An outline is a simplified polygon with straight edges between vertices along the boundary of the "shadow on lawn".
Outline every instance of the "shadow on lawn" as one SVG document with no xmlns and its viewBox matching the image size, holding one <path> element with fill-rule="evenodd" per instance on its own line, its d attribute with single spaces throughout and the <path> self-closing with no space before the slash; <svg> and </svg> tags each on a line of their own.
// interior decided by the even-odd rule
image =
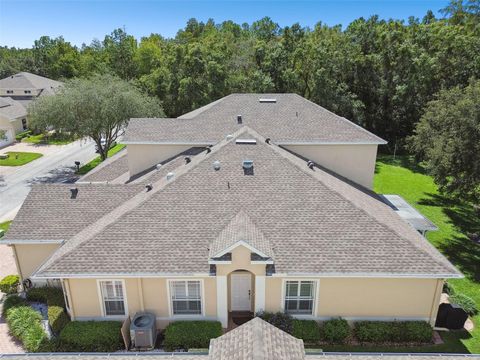
<svg viewBox="0 0 480 360">
<path fill-rule="evenodd" d="M 415 173 L 427 174 L 426 168 L 422 165 L 417 162 L 413 156 L 396 156 L 394 160 L 393 155 L 387 155 L 379 154 L 377 157 L 377 162 L 375 168 L 375 173 L 378 173 L 378 162 L 383 163 L 388 165 L 404 167 Z"/>
<path fill-rule="evenodd" d="M 451 222 L 459 232 L 465 236 L 457 236 L 447 239 L 447 241 L 438 245 L 439 248 L 453 263 L 458 265 L 467 276 L 477 282 L 480 282 L 480 245 L 475 243 L 470 237 L 474 234 L 480 234 L 480 211 L 470 204 L 454 198 L 450 198 L 440 194 L 435 194 L 427 193 L 428 198 L 420 199 L 419 205 L 442 207 L 445 215 L 447 215 Z"/>
</svg>

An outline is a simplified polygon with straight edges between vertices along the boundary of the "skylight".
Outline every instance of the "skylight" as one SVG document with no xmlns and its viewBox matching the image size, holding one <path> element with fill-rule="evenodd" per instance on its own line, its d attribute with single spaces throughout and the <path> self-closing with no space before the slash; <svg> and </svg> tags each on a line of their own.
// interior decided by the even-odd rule
<svg viewBox="0 0 480 360">
<path fill-rule="evenodd" d="M 274 98 L 260 98 L 259 101 L 261 103 L 276 103 L 276 99 Z"/>
</svg>

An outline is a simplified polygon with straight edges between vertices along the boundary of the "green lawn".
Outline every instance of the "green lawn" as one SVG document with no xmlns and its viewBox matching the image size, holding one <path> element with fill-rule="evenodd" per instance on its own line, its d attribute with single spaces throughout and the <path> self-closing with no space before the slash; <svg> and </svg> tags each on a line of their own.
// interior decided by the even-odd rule
<svg viewBox="0 0 480 360">
<path fill-rule="evenodd" d="M 480 215 L 471 204 L 449 199 L 439 194 L 438 190 L 431 177 L 426 175 L 424 168 L 414 163 L 413 159 L 406 157 L 399 157 L 395 160 L 390 156 L 379 156 L 377 163 L 374 184 L 375 191 L 384 194 L 399 194 L 439 227 L 439 231 L 427 233 L 427 239 L 444 254 L 464 273 L 466 279 L 458 279 L 450 281 L 456 292 L 461 292 L 474 299 L 480 308 L 480 247 L 467 238 L 466 234 L 480 232 Z M 441 334 L 445 344 L 434 346 L 424 346 L 405 348 L 399 348 L 348 346 L 324 346 L 323 351 L 364 351 L 405 352 L 435 352 L 480 353 L 480 315 L 474 316 L 475 330 L 471 333 L 464 331 L 455 331 Z"/>
<path fill-rule="evenodd" d="M 26 164 L 43 156 L 43 155 L 39 153 L 25 152 L 5 152 L 10 156 L 6 159 L 0 159 L 0 166 L 21 166 Z"/>
<path fill-rule="evenodd" d="M 84 175 L 97 166 L 102 162 L 100 156 L 99 156 L 94 159 L 88 163 L 82 166 L 77 173 L 77 174 L 82 175 Z M 120 151 L 120 150 L 124 149 L 126 145 L 122 144 L 117 144 L 109 150 L 108 154 L 108 158 L 114 155 Z"/>
<path fill-rule="evenodd" d="M 59 145 L 63 145 L 71 143 L 71 142 L 75 140 L 73 138 L 54 134 L 50 136 L 46 136 L 45 134 L 41 134 L 37 135 L 32 135 L 28 137 L 22 138 L 22 142 L 37 144 Z"/>
</svg>

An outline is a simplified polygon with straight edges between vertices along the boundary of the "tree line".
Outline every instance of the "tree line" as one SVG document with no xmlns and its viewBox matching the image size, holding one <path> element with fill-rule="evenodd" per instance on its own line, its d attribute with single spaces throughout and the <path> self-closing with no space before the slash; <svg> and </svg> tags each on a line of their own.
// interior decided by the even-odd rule
<svg viewBox="0 0 480 360">
<path fill-rule="evenodd" d="M 467 148 L 459 143 L 449 147 L 439 145 L 439 138 L 447 144 L 461 136 L 470 138 L 462 144 L 474 144 L 479 131 L 478 101 L 472 100 L 478 86 L 480 71 L 480 0 L 454 0 L 441 11 L 444 17 L 438 18 L 429 10 L 422 19 L 411 17 L 406 21 L 381 19 L 377 16 L 356 19 L 344 28 L 317 23 L 312 29 L 298 24 L 282 27 L 267 17 L 249 24 L 237 24 L 229 20 L 218 24 L 211 20 L 202 23 L 193 18 L 171 39 L 154 33 L 138 40 L 123 29 L 116 29 L 102 40 L 94 40 L 88 45 L 74 46 L 62 37 L 41 36 L 30 49 L 0 48 L 0 76 L 4 77 L 20 71 L 28 71 L 54 79 L 90 78 L 94 75 L 119 77 L 140 91 L 158 99 L 166 116 L 175 117 L 234 92 L 290 92 L 297 93 L 330 110 L 353 121 L 387 140 L 390 144 L 381 151 L 414 151 L 419 159 L 445 165 L 443 154 L 450 149 L 450 168 L 437 171 L 439 184 L 442 178 L 450 180 L 444 185 L 453 191 L 451 179 L 456 177 L 459 166 L 466 170 L 460 181 L 461 189 L 475 189 L 474 193 L 479 194 L 480 167 L 470 165 L 472 161 L 480 163 L 480 154 L 475 154 L 478 146 Z M 439 113 L 462 94 L 469 98 L 470 111 L 449 111 L 450 116 L 471 116 L 467 126 L 459 127 L 449 117 Z M 456 151 L 463 151 L 464 156 L 459 162 Z M 444 130 L 440 137 L 438 122 Z M 163 111 L 155 106 L 155 113 Z"/>
</svg>

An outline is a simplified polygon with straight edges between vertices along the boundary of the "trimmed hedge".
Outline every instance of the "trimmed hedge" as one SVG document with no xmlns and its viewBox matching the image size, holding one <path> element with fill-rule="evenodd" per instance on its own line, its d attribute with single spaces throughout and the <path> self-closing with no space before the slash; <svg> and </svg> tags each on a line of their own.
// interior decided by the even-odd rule
<svg viewBox="0 0 480 360">
<path fill-rule="evenodd" d="M 56 344 L 57 351 L 64 352 L 114 352 L 124 348 L 121 332 L 122 323 L 117 321 L 72 321 L 67 324 L 60 333 L 60 335 Z"/>
<path fill-rule="evenodd" d="M 48 340 L 47 336 L 41 324 L 42 318 L 40 314 L 28 305 L 22 305 L 19 301 L 16 305 L 10 304 L 11 306 L 6 311 L 5 319 L 9 327 L 10 333 L 16 338 L 22 342 L 25 349 L 30 352 L 37 352 L 43 343 Z"/>
<path fill-rule="evenodd" d="M 39 302 L 46 303 L 48 307 L 48 318 L 49 324 L 53 332 L 58 335 L 60 332 L 70 320 L 68 315 L 65 311 L 65 307 L 64 298 L 63 292 L 61 288 L 48 287 L 31 288 L 27 293 L 27 299 L 30 301 L 35 301 Z"/>
<path fill-rule="evenodd" d="M 322 329 L 323 335 L 324 340 L 331 343 L 343 343 L 351 334 L 351 329 L 348 323 L 345 319 L 340 318 L 336 319 L 329 320 L 324 322 Z"/>
<path fill-rule="evenodd" d="M 12 294 L 17 293 L 17 291 L 19 283 L 19 276 L 17 275 L 7 275 L 7 276 L 3 278 L 0 282 L 0 291 L 6 294 Z"/>
<path fill-rule="evenodd" d="M 293 328 L 292 335 L 297 338 L 301 339 L 307 343 L 317 343 L 321 339 L 320 332 L 320 328 L 318 323 L 314 320 L 305 320 L 293 319 Z"/>
<path fill-rule="evenodd" d="M 166 327 L 164 337 L 164 342 L 163 344 L 166 350 L 171 351 L 178 349 L 203 348 L 209 348 L 210 339 L 218 337 L 222 335 L 222 327 L 220 322 L 216 321 L 177 321 L 171 323 Z"/>
<path fill-rule="evenodd" d="M 277 313 L 269 312 L 259 312 L 255 315 L 258 317 L 280 329 L 288 333 L 288 334 L 292 334 L 293 330 L 293 318 L 291 315 L 281 312 L 275 312 Z"/>
<path fill-rule="evenodd" d="M 462 307 L 468 315 L 472 316 L 476 315 L 479 311 L 479 310 L 474 300 L 466 295 L 465 295 L 461 293 L 454 293 L 450 295 L 449 296 L 449 302 L 455 304 L 456 304 Z"/>
<path fill-rule="evenodd" d="M 16 135 L 15 137 L 16 141 L 21 141 L 23 138 L 28 137 L 32 134 L 32 132 L 31 130 L 28 130 L 21 132 L 17 134 Z"/>
<path fill-rule="evenodd" d="M 15 307 L 26 305 L 28 305 L 26 301 L 18 296 L 14 295 L 13 295 L 6 297 L 6 298 L 3 303 L 2 313 L 2 317 L 6 318 L 6 314 L 8 309 Z"/>
<path fill-rule="evenodd" d="M 363 321 L 355 323 L 354 332 L 357 339 L 363 343 L 367 342 L 371 343 L 400 342 L 415 342 L 424 343 L 431 342 L 433 333 L 433 329 L 427 322 L 421 321 L 386 322 L 376 321 Z"/>
</svg>

